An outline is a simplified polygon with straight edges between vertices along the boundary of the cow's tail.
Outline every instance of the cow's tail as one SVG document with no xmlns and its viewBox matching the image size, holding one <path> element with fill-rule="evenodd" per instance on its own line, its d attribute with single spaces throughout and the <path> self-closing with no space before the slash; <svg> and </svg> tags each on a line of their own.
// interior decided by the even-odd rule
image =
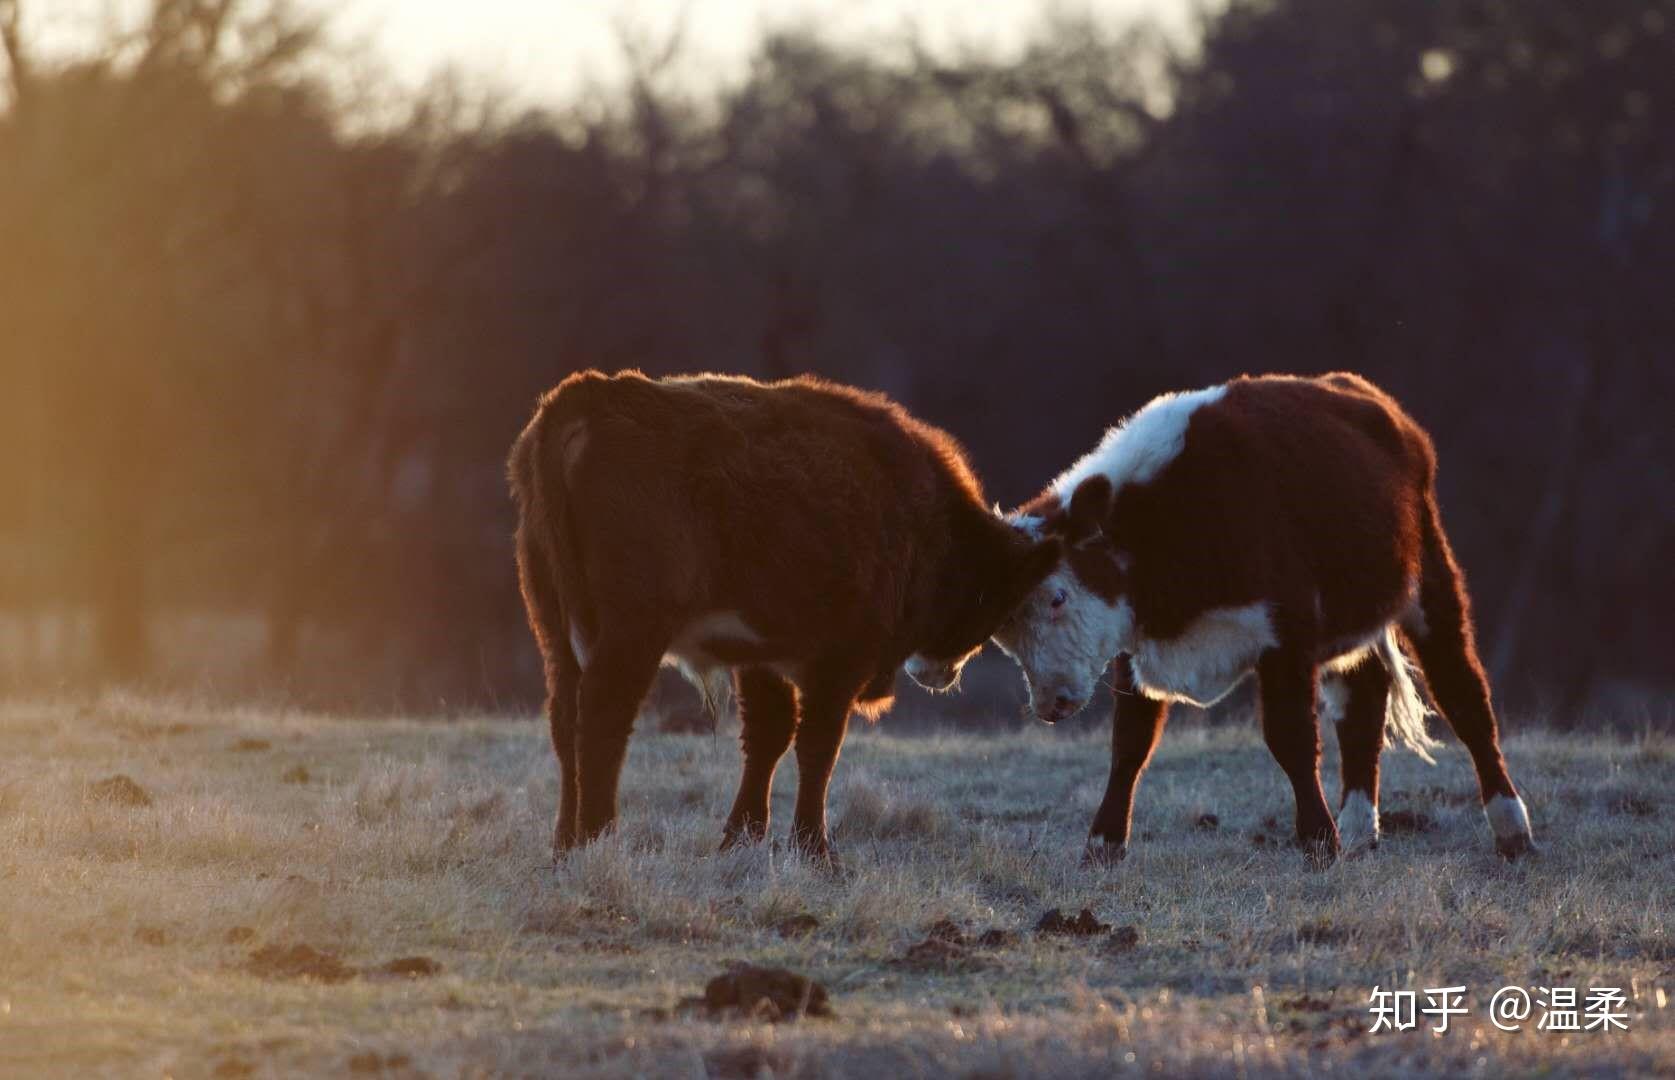
<svg viewBox="0 0 1675 1080">
<path fill-rule="evenodd" d="M 1374 646 L 1392 681 L 1387 701 L 1385 729 L 1387 741 L 1399 743 L 1412 751 L 1427 763 L 1436 764 L 1432 752 L 1442 745 L 1428 733 L 1426 721 L 1430 711 L 1426 706 L 1415 681 L 1413 664 L 1401 649 L 1396 628 L 1393 624 L 1386 628 Z"/>
<path fill-rule="evenodd" d="M 682 663 L 677 665 L 677 670 L 698 691 L 704 711 L 718 724 L 726 720 L 733 710 L 735 693 L 733 670 L 727 667 L 717 667 L 701 670 Z"/>
<path fill-rule="evenodd" d="M 583 595 L 571 595 L 567 604 L 564 581 L 579 579 L 580 553 L 576 548 L 562 462 L 551 462 L 548 441 L 563 411 L 564 387 L 546 396 L 514 444 L 508 460 L 508 480 L 519 511 L 516 545 L 520 584 L 530 622 L 551 673 L 559 653 L 574 656 L 570 637 L 573 621 L 586 620 Z"/>
</svg>

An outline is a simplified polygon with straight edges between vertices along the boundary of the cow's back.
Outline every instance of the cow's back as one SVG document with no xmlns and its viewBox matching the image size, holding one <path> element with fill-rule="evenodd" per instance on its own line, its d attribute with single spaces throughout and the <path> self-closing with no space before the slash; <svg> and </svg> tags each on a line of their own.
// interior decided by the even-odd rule
<svg viewBox="0 0 1675 1080">
<path fill-rule="evenodd" d="M 775 638 L 808 634 L 807 612 L 818 611 L 834 633 L 886 624 L 903 603 L 916 548 L 944 531 L 943 501 L 978 497 L 955 451 L 950 465 L 936 431 L 920 426 L 883 399 L 805 379 L 769 386 L 731 377 L 697 376 L 658 381 L 629 373 L 572 377 L 548 398 L 546 467 L 561 469 L 589 593 L 622 596 L 615 583 L 634 579 L 633 601 L 677 620 L 712 611 L 736 611 L 761 632 Z"/>
<path fill-rule="evenodd" d="M 1332 375 L 1316 378 L 1269 376 L 1232 380 L 1219 399 L 1196 410 L 1187 425 L 1182 452 L 1151 483 L 1117 495 L 1117 533 L 1134 539 L 1136 560 L 1179 567 L 1166 604 L 1149 605 L 1159 612 L 1156 633 L 1167 634 L 1178 622 L 1210 608 L 1278 599 L 1308 617 L 1317 606 L 1326 633 L 1353 633 L 1365 624 L 1388 619 L 1419 564 L 1419 523 L 1433 465 L 1427 437 L 1387 395 L 1357 375 Z M 1271 594 L 1287 582 L 1297 582 L 1298 594 L 1275 598 Z"/>
</svg>

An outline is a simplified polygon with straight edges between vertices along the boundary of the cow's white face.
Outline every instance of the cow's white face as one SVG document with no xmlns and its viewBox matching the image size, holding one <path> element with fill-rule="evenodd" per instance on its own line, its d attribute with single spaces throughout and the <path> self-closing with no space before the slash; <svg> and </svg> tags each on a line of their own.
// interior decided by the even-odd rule
<svg viewBox="0 0 1675 1080">
<path fill-rule="evenodd" d="M 1125 597 L 1111 603 L 1082 585 L 1068 566 L 1062 563 L 1029 596 L 1009 620 L 992 636 L 995 643 L 1021 666 L 1025 677 L 1033 713 L 1048 724 L 1073 716 L 1087 705 L 1112 658 L 1130 645 L 1134 627 L 1133 612 Z"/>
</svg>

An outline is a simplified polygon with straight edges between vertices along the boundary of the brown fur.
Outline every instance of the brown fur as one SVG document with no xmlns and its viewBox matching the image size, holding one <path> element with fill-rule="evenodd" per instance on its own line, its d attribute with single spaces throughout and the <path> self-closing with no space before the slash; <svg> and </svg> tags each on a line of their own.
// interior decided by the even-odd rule
<svg viewBox="0 0 1675 1080">
<path fill-rule="evenodd" d="M 1320 747 L 1315 701 L 1319 665 L 1342 655 L 1394 621 L 1420 664 L 1436 705 L 1474 757 L 1485 803 L 1496 795 L 1517 796 L 1501 756 L 1489 689 L 1476 653 L 1465 583 L 1442 530 L 1434 484 L 1436 458 L 1429 436 L 1390 397 L 1358 375 L 1339 373 L 1316 378 L 1270 376 L 1234 380 L 1221 398 L 1191 413 L 1182 451 L 1148 482 L 1125 484 L 1116 492 L 1103 474 L 1084 479 L 1065 504 L 1051 490 L 1020 510 L 1043 521 L 1039 532 L 1065 540 L 1068 564 L 1085 587 L 1111 601 L 1127 598 L 1138 634 L 1149 640 L 1174 640 L 1207 610 L 1266 603 L 1278 642 L 1257 661 L 1264 736 L 1295 789 L 1298 838 L 1326 858 L 1337 852 L 1339 837 L 1318 780 Z M 1126 844 L 1134 789 L 1166 721 L 1167 705 L 1137 693 L 1137 672 L 1125 654 L 1115 660 L 1117 697 L 1110 782 L 1092 827 L 1093 840 L 1119 855 Z M 1345 674 L 1349 702 L 1340 727 L 1344 792 L 1365 791 L 1376 808 L 1378 763 L 1390 676 L 1375 654 Z"/>
<path fill-rule="evenodd" d="M 852 709 L 875 715 L 889 706 L 897 669 L 913 653 L 958 666 L 1057 561 L 1057 542 L 1028 542 L 990 511 L 957 443 L 880 396 L 807 378 L 766 385 L 742 378 L 699 376 L 653 381 L 633 371 L 611 377 L 592 371 L 571 376 L 545 397 L 512 451 L 509 476 L 522 514 L 517 536 L 519 570 L 530 621 L 546 661 L 550 717 L 563 785 L 554 846 L 559 853 L 609 828 L 615 817 L 617 779 L 633 718 L 660 661 L 674 648 L 703 669 L 733 669 L 743 725 L 744 775 L 725 833 L 727 842 L 760 838 L 767 828 L 769 788 L 777 763 L 794 739 L 800 778 L 793 834 L 809 850 L 826 853 L 825 791 Z M 750 632 L 703 622 L 723 613 Z"/>
</svg>

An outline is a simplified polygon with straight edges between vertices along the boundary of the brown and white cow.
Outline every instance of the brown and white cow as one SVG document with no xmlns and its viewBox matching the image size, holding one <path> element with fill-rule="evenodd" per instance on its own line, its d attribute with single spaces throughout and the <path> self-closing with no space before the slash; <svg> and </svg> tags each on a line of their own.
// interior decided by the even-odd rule
<svg viewBox="0 0 1675 1080">
<path fill-rule="evenodd" d="M 882 396 L 806 378 L 766 385 L 742 378 L 699 376 L 654 381 L 632 371 L 611 377 L 592 371 L 572 376 L 546 395 L 512 451 L 508 471 L 521 514 L 516 548 L 523 596 L 547 668 L 549 718 L 562 781 L 554 844 L 556 855 L 597 836 L 615 820 L 618 780 L 633 720 L 661 662 L 677 664 L 712 697 L 724 689 L 736 691 L 742 721 L 743 775 L 723 844 L 759 839 L 767 832 L 772 774 L 794 738 L 799 772 L 793 839 L 818 856 L 830 857 L 825 814 L 826 790 L 852 709 L 874 717 L 888 707 L 899 667 L 935 690 L 954 685 L 961 666 L 1058 561 L 1058 541 L 1031 539 L 986 509 L 978 483 L 952 437 L 915 419 Z"/>
<path fill-rule="evenodd" d="M 1435 703 L 1472 755 L 1497 848 L 1510 858 L 1532 847 L 1528 813 L 1503 764 L 1488 685 L 1475 649 L 1467 589 L 1443 531 L 1434 485 L 1435 453 L 1427 434 L 1387 395 L 1358 375 L 1334 374 L 1316 378 L 1264 376 L 1154 399 L 1011 518 L 1025 536 L 1062 539 L 1065 558 L 994 638 L 1023 667 L 1034 712 L 1049 723 L 1081 710 L 1108 667 L 1114 674 L 1113 758 L 1107 790 L 1091 827 L 1089 858 L 1121 858 L 1127 846 L 1134 789 L 1158 741 L 1170 702 L 1214 703 L 1251 672 L 1257 673 L 1264 739 L 1294 787 L 1298 839 L 1319 859 L 1374 845 L 1378 838 L 1378 760 L 1387 733 L 1428 759 L 1433 743 L 1401 643 L 1416 657 Z M 1317 693 L 1322 710 L 1337 719 L 1344 795 L 1335 825 L 1320 786 Z"/>
</svg>

